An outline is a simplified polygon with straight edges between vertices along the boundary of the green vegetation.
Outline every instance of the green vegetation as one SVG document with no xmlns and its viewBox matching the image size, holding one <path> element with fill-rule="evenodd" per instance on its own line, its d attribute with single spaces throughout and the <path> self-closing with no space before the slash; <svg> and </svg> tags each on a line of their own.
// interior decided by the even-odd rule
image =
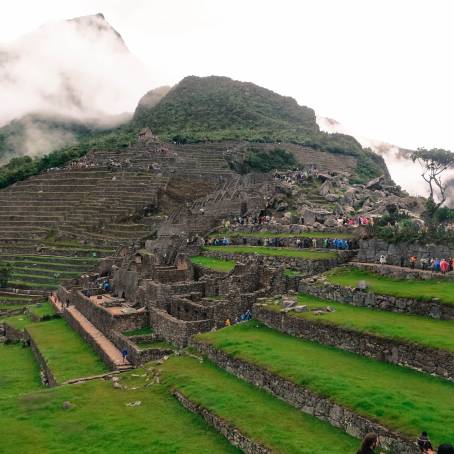
<svg viewBox="0 0 454 454">
<path fill-rule="evenodd" d="M 196 257 L 191 257 L 191 262 L 195 265 L 201 266 L 202 267 L 211 269 L 218 272 L 223 272 L 227 273 L 233 270 L 235 266 L 235 261 L 231 260 L 227 260 L 219 259 L 212 257 L 198 256 L 194 256 Z"/>
<path fill-rule="evenodd" d="M 20 344 L 4 344 L 0 343 L 0 416 L 2 413 L 2 399 L 9 397 L 15 397 L 26 392 L 30 392 L 42 388 L 40 379 L 39 368 L 30 349 L 24 347 Z"/>
<path fill-rule="evenodd" d="M 18 157 L 13 158 L 5 165 L 0 168 L 0 188 L 3 188 L 16 182 L 21 181 L 31 176 L 36 175 L 48 169 L 63 166 L 72 161 L 79 159 L 92 149 L 99 149 L 120 150 L 127 147 L 136 140 L 137 134 L 135 130 L 130 126 L 126 126 L 110 131 L 90 132 L 80 138 L 79 143 L 59 149 L 41 157 L 32 158 L 28 156 Z"/>
<path fill-rule="evenodd" d="M 30 324 L 26 327 L 28 331 L 40 350 L 53 374 L 58 383 L 62 383 L 68 380 L 87 376 L 91 376 L 103 373 L 108 370 L 104 364 L 97 356 L 86 342 L 74 331 L 69 326 L 65 320 L 61 319 L 57 319 L 39 323 Z"/>
<path fill-rule="evenodd" d="M 404 280 L 387 277 L 367 271 L 352 267 L 341 267 L 330 271 L 326 273 L 327 280 L 331 283 L 347 287 L 356 287 L 359 281 L 366 281 L 368 286 L 368 290 L 378 294 L 388 295 L 405 298 L 411 298 L 423 301 L 429 301 L 437 297 L 443 303 L 450 304 L 454 304 L 454 282 L 449 280 Z"/>
<path fill-rule="evenodd" d="M 210 238 L 221 238 L 225 237 L 232 238 L 311 238 L 329 238 L 346 239 L 350 239 L 354 237 L 354 235 L 349 233 L 317 232 L 299 232 L 277 233 L 269 231 L 246 232 L 234 231 L 224 231 L 214 234 L 210 235 Z"/>
<path fill-rule="evenodd" d="M 140 328 L 123 332 L 123 335 L 128 336 L 145 335 L 149 335 L 153 333 L 153 329 L 149 327 L 142 327 L 144 328 Z"/>
<path fill-rule="evenodd" d="M 353 137 L 341 134 L 328 134 L 319 130 L 313 109 L 303 106 L 299 106 L 293 98 L 285 97 L 251 83 L 235 81 L 225 77 L 212 76 L 203 78 L 191 76 L 185 78 L 168 92 L 160 101 L 150 107 L 147 102 L 139 103 L 132 122 L 139 127 L 149 127 L 163 139 L 183 143 L 232 140 L 244 140 L 252 142 L 273 143 L 296 143 L 331 153 L 352 155 L 357 159 L 357 182 L 363 182 L 387 172 L 383 159 L 368 149 L 364 149 Z"/>
<path fill-rule="evenodd" d="M 454 352 L 454 321 L 436 320 L 421 316 L 406 314 L 401 314 L 348 305 L 318 298 L 302 294 L 298 299 L 300 304 L 306 305 L 311 309 L 330 306 L 336 311 L 317 316 L 311 312 L 298 313 L 289 311 L 288 315 L 321 323 L 331 324 L 351 330 L 372 334 L 381 337 L 418 344 L 422 346 Z M 267 307 L 273 310 L 280 310 L 282 306 L 270 303 Z"/>
<path fill-rule="evenodd" d="M 8 263 L 0 262 L 0 287 L 6 288 L 8 284 L 9 280 L 11 276 L 11 267 Z"/>
<path fill-rule="evenodd" d="M 23 331 L 27 326 L 31 324 L 31 320 L 27 314 L 20 314 L 22 315 L 18 315 L 4 318 L 3 322 L 15 329 L 19 331 Z"/>
<path fill-rule="evenodd" d="M 2 427 L 2 452 L 11 453 L 32 454 L 45 452 L 59 454 L 68 453 L 113 454 L 123 453 L 164 454 L 174 453 L 197 454 L 211 454 L 216 453 L 239 454 L 239 450 L 230 446 L 226 440 L 213 429 L 207 426 L 201 418 L 185 410 L 170 393 L 166 386 L 157 384 L 151 385 L 153 379 L 146 380 L 148 369 L 139 369 L 132 372 L 119 375 L 123 389 L 115 389 L 110 381 L 96 380 L 80 385 L 67 385 L 36 392 L 30 386 L 30 393 L 19 398 L 0 399 L 0 427 Z M 64 402 L 70 402 L 70 408 L 64 408 Z M 127 406 L 135 402 L 141 402 L 136 406 Z M 0 373 L 0 381 L 4 375 Z M 6 367 L 5 361 L 0 361 Z"/>
<path fill-rule="evenodd" d="M 454 409 L 452 402 L 454 383 L 433 377 L 408 369 L 375 360 L 371 360 L 349 352 L 295 338 L 267 328 L 255 321 L 251 321 L 216 331 L 196 336 L 200 341 L 207 342 L 224 351 L 233 357 L 242 359 L 261 367 L 350 409 L 361 415 L 374 420 L 413 439 L 423 430 L 427 430 L 435 444 L 454 439 L 454 426 L 445 422 L 454 420 Z"/>
<path fill-rule="evenodd" d="M 59 315 L 58 314 L 57 315 L 53 306 L 50 302 L 46 302 L 34 305 L 30 305 L 28 308 L 28 312 L 41 320 L 48 320 L 52 318 L 54 318 Z"/>
<path fill-rule="evenodd" d="M 172 350 L 176 347 L 174 347 L 170 344 L 164 341 L 156 341 L 152 340 L 150 341 L 143 341 L 135 342 L 135 343 L 141 350 L 150 349 L 167 349 Z"/>
<path fill-rule="evenodd" d="M 273 150 L 266 151 L 256 147 L 250 147 L 243 162 L 242 168 L 238 169 L 241 173 L 247 173 L 254 171 L 265 173 L 275 170 L 284 170 L 294 168 L 298 165 L 297 161 L 293 155 L 293 154 L 281 148 L 276 148 Z"/>
<path fill-rule="evenodd" d="M 310 251 L 293 248 L 269 247 L 247 246 L 237 246 L 231 245 L 229 246 L 206 246 L 205 250 L 209 251 L 239 254 L 256 254 L 268 256 L 289 257 L 311 260 L 318 260 L 333 259 L 337 257 L 335 252 L 314 251 Z"/>
<path fill-rule="evenodd" d="M 169 386 L 174 387 L 191 400 L 203 406 L 237 428 L 252 439 L 270 448 L 277 453 L 294 453 L 309 454 L 325 452 L 344 454 L 349 452 L 353 453 L 358 446 L 358 441 L 326 423 L 304 413 L 273 397 L 269 394 L 239 380 L 208 362 L 201 363 L 192 357 L 170 358 L 165 365 L 165 381 Z"/>
</svg>

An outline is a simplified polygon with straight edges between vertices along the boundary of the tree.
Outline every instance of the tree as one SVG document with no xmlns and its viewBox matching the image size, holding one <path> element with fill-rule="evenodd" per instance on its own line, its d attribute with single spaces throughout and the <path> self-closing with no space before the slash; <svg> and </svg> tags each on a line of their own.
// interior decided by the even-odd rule
<svg viewBox="0 0 454 454">
<path fill-rule="evenodd" d="M 428 150 L 424 148 L 419 148 L 416 152 L 412 153 L 411 158 L 413 162 L 418 162 L 423 169 L 422 178 L 428 183 L 430 192 L 428 202 L 426 208 L 426 216 L 428 220 L 432 220 L 436 212 L 446 200 L 446 185 L 443 184 L 442 179 L 442 173 L 450 167 L 454 165 L 454 153 L 443 149 L 432 149 Z M 437 191 L 438 203 L 435 199 Z"/>
</svg>

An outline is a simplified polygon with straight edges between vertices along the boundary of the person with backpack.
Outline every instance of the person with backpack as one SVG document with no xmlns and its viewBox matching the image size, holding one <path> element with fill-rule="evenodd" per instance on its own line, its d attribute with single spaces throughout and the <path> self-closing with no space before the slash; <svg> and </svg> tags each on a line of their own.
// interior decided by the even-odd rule
<svg viewBox="0 0 454 454">
<path fill-rule="evenodd" d="M 379 443 L 379 438 L 377 434 L 375 433 L 368 433 L 363 440 L 361 447 L 357 452 L 357 454 L 376 454 L 376 453 L 375 449 L 378 447 Z"/>
</svg>

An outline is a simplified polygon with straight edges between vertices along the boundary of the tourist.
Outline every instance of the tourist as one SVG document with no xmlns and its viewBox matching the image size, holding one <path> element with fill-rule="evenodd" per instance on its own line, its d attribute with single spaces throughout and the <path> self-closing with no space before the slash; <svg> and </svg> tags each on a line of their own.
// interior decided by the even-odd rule
<svg viewBox="0 0 454 454">
<path fill-rule="evenodd" d="M 123 364 L 125 364 L 127 359 L 128 354 L 128 350 L 127 349 L 123 349 L 122 352 Z"/>
<path fill-rule="evenodd" d="M 410 265 L 411 269 L 415 269 L 416 261 L 417 261 L 417 257 L 415 255 L 411 255 L 413 256 L 410 256 Z"/>
<path fill-rule="evenodd" d="M 377 434 L 373 433 L 368 433 L 365 437 L 362 443 L 361 447 L 357 452 L 357 454 L 375 454 L 375 448 L 377 448 L 379 443 L 379 438 Z"/>
<path fill-rule="evenodd" d="M 440 259 L 436 258 L 435 257 L 434 264 L 434 271 L 439 272 L 440 270 L 440 263 L 441 263 Z"/>
<path fill-rule="evenodd" d="M 437 454 L 454 454 L 454 447 L 450 444 L 443 444 L 438 447 Z"/>
<path fill-rule="evenodd" d="M 428 451 L 433 449 L 429 438 L 427 432 L 423 431 L 419 437 L 417 438 L 417 442 L 419 449 L 421 453 L 427 453 Z"/>
<path fill-rule="evenodd" d="M 225 326 L 228 327 L 226 326 L 231 326 L 231 321 L 228 317 L 225 322 Z"/>
<path fill-rule="evenodd" d="M 449 270 L 449 264 L 446 259 L 442 259 L 440 263 L 440 269 L 443 275 Z"/>
<path fill-rule="evenodd" d="M 400 258 L 400 267 L 402 267 L 403 268 L 405 264 L 405 257 L 402 255 Z"/>
<path fill-rule="evenodd" d="M 379 259 L 379 263 L 382 265 L 386 265 L 387 260 L 385 255 L 381 255 Z"/>
</svg>

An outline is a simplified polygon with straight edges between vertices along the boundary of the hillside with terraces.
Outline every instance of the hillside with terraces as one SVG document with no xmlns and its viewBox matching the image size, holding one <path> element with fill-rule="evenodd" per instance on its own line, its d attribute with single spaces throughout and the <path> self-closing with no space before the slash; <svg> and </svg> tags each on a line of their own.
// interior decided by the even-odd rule
<svg viewBox="0 0 454 454">
<path fill-rule="evenodd" d="M 73 158 L 0 189 L 0 273 L 0 425 L 4 430 L 0 448 L 7 453 L 55 452 L 246 453 L 355 453 L 368 432 L 379 435 L 380 450 L 388 454 L 419 454 L 417 437 L 426 430 L 435 446 L 454 441 L 454 413 L 450 402 L 454 388 L 454 270 L 444 273 L 420 267 L 412 258 L 454 257 L 454 252 L 447 245 L 392 243 L 379 236 L 380 228 L 398 229 L 410 218 L 422 223 L 424 199 L 411 197 L 395 185 L 382 161 L 347 136 L 329 136 L 318 131 L 313 110 L 262 88 L 221 78 L 187 78 L 174 88 L 147 94 L 139 105 L 129 129 L 127 146 L 94 146 Z M 264 172 L 264 161 L 281 163 Z"/>
</svg>

